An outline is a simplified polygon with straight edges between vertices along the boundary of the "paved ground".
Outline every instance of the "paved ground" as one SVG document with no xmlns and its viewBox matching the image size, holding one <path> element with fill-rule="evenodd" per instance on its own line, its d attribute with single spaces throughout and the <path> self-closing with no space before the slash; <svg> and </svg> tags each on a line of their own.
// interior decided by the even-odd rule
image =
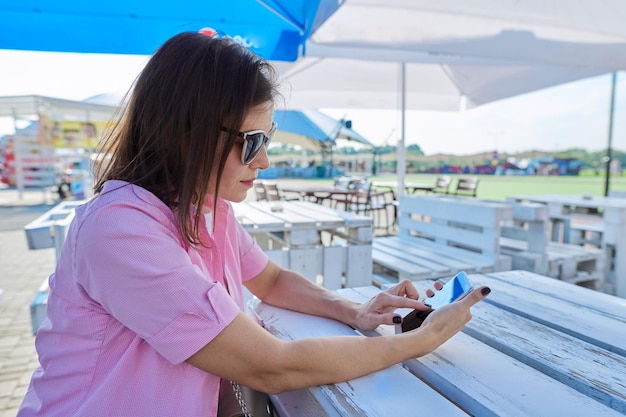
<svg viewBox="0 0 626 417">
<path fill-rule="evenodd" d="M 52 197 L 39 191 L 26 191 L 20 196 L 17 191 L 0 187 L 0 287 L 3 291 L 0 301 L 0 417 L 15 416 L 29 382 L 32 372 L 38 364 L 31 327 L 30 312 L 29 308 L 30 302 L 44 280 L 53 270 L 55 263 L 54 249 L 28 250 L 25 233 L 23 227 L 46 211 L 53 207 Z"/>
<path fill-rule="evenodd" d="M 56 203 L 52 194 L 45 194 L 40 191 L 25 191 L 20 194 L 14 189 L 3 188 L 0 184 L 0 288 L 3 292 L 0 296 L 0 417 L 14 417 L 28 386 L 33 370 L 37 367 L 38 361 L 31 328 L 30 303 L 42 283 L 55 268 L 55 249 L 28 250 L 24 226 L 53 207 Z M 281 180 L 293 187 L 306 185 L 306 181 L 290 180 Z M 252 191 L 247 199 L 255 200 Z"/>
</svg>

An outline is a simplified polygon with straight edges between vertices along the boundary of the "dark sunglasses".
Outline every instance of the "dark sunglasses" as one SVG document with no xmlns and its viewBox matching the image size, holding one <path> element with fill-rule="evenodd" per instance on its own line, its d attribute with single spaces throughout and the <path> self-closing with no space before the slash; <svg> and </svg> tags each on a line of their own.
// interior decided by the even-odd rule
<svg viewBox="0 0 626 417">
<path fill-rule="evenodd" d="M 267 148 L 268 147 L 277 128 L 277 124 L 273 121 L 269 134 L 261 130 L 256 130 L 245 132 L 238 131 L 224 127 L 221 128 L 225 132 L 235 134 L 239 137 L 243 138 L 243 145 L 242 149 L 241 160 L 244 165 L 248 165 L 254 161 L 260 152 L 263 145 Z"/>
</svg>

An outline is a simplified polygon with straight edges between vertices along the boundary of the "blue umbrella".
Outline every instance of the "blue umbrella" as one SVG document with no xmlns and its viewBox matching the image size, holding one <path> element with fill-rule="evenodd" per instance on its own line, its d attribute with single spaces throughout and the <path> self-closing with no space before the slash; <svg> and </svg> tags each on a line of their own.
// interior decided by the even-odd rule
<svg viewBox="0 0 626 417">
<path fill-rule="evenodd" d="M 278 125 L 275 140 L 278 142 L 296 144 L 306 147 L 323 148 L 328 148 L 332 147 L 337 139 L 342 139 L 350 141 L 354 141 L 371 147 L 375 146 L 370 141 L 352 129 L 349 121 L 333 119 L 334 118 L 316 110 L 276 110 L 274 114 L 274 119 Z"/>
<path fill-rule="evenodd" d="M 285 61 L 293 61 L 299 56 L 304 42 L 308 35 L 339 7 L 339 2 L 328 0 L 226 0 L 222 1 L 198 0 L 167 1 L 161 0 L 58 0 L 54 1 L 22 0 L 3 3 L 0 7 L 0 49 L 151 55 L 167 38 L 184 31 L 198 31 L 207 27 L 238 40 L 266 59 Z"/>
</svg>

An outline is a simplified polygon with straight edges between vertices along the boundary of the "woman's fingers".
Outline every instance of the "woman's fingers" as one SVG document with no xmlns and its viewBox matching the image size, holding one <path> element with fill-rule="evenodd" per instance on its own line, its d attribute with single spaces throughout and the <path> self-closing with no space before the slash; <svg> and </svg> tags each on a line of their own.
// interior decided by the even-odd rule
<svg viewBox="0 0 626 417">
<path fill-rule="evenodd" d="M 396 284 L 385 291 L 389 294 L 414 299 L 419 299 L 419 293 L 410 280 L 406 279 Z"/>
</svg>

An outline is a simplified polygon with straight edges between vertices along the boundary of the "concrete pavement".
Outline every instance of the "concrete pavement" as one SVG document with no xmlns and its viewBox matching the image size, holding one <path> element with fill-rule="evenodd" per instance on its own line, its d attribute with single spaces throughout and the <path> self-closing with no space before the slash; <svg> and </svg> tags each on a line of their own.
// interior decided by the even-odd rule
<svg viewBox="0 0 626 417">
<path fill-rule="evenodd" d="M 23 228 L 28 223 L 54 206 L 51 194 L 46 195 L 40 191 L 25 191 L 20 194 L 14 189 L 0 188 L 0 287 L 3 291 L 0 302 L 0 417 L 11 417 L 15 416 L 29 383 L 33 371 L 38 363 L 32 332 L 29 305 L 42 282 L 53 270 L 55 263 L 55 249 L 29 250 Z"/>
</svg>

